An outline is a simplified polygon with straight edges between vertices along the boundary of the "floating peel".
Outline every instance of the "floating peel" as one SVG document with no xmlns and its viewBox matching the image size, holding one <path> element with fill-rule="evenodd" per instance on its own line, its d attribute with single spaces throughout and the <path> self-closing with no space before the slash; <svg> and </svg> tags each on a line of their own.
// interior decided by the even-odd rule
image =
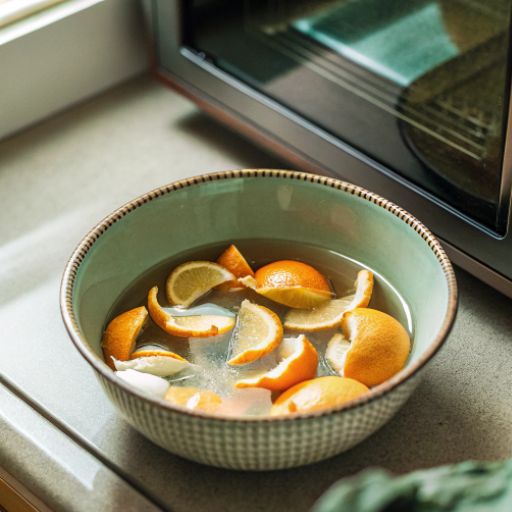
<svg viewBox="0 0 512 512">
<path fill-rule="evenodd" d="M 169 387 L 169 383 L 163 378 L 147 373 L 140 372 L 132 369 L 127 369 L 122 371 L 116 371 L 115 374 L 120 378 L 129 384 L 151 396 L 163 399 Z"/>
<path fill-rule="evenodd" d="M 318 354 L 315 348 L 311 343 L 303 334 L 295 338 L 284 338 L 279 348 L 279 355 L 281 360 L 275 368 L 254 377 L 245 379 L 238 380 L 235 385 L 237 388 L 256 387 L 260 387 L 268 389 L 272 391 L 282 391 L 302 381 L 310 379 L 316 375 L 318 363 Z"/>
<path fill-rule="evenodd" d="M 235 318 L 232 316 L 208 315 L 196 316 L 198 315 L 184 316 L 173 316 L 166 311 L 159 303 L 157 299 L 158 288 L 155 286 L 150 291 L 148 295 L 148 311 L 153 321 L 162 329 L 166 332 L 174 336 L 181 337 L 205 337 L 214 336 L 231 330 L 235 324 Z"/>
<path fill-rule="evenodd" d="M 166 355 L 152 355 L 150 356 L 140 356 L 127 361 L 119 361 L 114 358 L 113 359 L 116 370 L 120 371 L 129 369 L 162 377 L 169 377 L 185 369 L 189 364 L 186 360 L 180 357 L 178 358 Z"/>
<path fill-rule="evenodd" d="M 354 309 L 368 306 L 372 295 L 373 287 L 373 273 L 367 270 L 361 270 L 358 273 L 355 283 L 355 292 L 345 297 L 328 301 L 311 310 L 291 310 L 285 315 L 284 325 L 286 329 L 303 332 L 312 332 L 339 327 L 345 313 Z"/>
</svg>

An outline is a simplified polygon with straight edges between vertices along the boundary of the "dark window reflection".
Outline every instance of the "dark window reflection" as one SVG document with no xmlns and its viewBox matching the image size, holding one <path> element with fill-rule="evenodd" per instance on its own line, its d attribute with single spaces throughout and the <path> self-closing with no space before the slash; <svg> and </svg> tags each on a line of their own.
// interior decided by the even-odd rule
<svg viewBox="0 0 512 512">
<path fill-rule="evenodd" d="M 243 2 L 197 0 L 188 6 L 190 45 L 203 52 L 217 65 L 272 97 L 421 186 L 474 219 L 499 230 L 498 200 L 501 175 L 504 124 L 508 98 L 508 53 L 511 0 L 397 0 L 279 1 L 247 0 Z"/>
</svg>

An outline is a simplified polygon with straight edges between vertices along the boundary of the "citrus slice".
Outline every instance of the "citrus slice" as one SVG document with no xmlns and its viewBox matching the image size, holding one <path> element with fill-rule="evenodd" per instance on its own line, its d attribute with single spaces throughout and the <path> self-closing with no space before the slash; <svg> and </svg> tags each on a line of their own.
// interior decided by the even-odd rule
<svg viewBox="0 0 512 512">
<path fill-rule="evenodd" d="M 247 276 L 254 276 L 254 272 L 244 257 L 235 245 L 232 244 L 220 255 L 216 262 L 228 270 L 237 278 L 241 278 Z M 240 289 L 240 284 L 236 278 L 235 280 L 219 285 L 219 289 L 225 291 Z"/>
<path fill-rule="evenodd" d="M 149 291 L 148 298 L 148 311 L 153 321 L 162 329 L 169 334 L 179 337 L 206 337 L 213 336 L 224 333 L 232 329 L 235 324 L 235 318 L 230 316 L 204 315 L 182 316 L 173 316 L 162 308 L 157 299 L 158 288 L 155 286 Z"/>
<path fill-rule="evenodd" d="M 409 335 L 403 326 L 394 318 L 383 312 L 368 308 L 358 308 L 344 315 L 342 322 L 342 329 L 345 336 L 350 342 L 350 347 L 346 354 L 343 365 L 343 376 L 355 379 L 370 387 L 377 385 L 392 377 L 403 368 L 409 355 L 411 345 Z"/>
<path fill-rule="evenodd" d="M 173 270 L 169 276 L 166 283 L 166 291 L 168 300 L 172 304 L 185 306 L 186 307 L 215 287 L 223 283 L 235 280 L 235 276 L 228 270 L 216 263 L 205 261 L 192 261 L 180 265 Z"/>
<path fill-rule="evenodd" d="M 232 356 L 228 363 L 229 365 L 234 366 L 243 365 L 259 359 L 272 351 L 278 346 L 282 339 L 283 333 L 283 328 L 279 317 L 269 309 L 263 306 L 252 303 L 247 299 L 242 302 L 239 312 L 237 328 L 233 337 L 232 346 Z"/>
<path fill-rule="evenodd" d="M 276 399 L 271 410 L 271 416 L 282 415 L 297 413 L 307 413 L 324 409 L 337 407 L 351 400 L 356 399 L 370 390 L 365 385 L 353 379 L 334 376 L 325 376 L 299 383 L 286 391 Z"/>
<path fill-rule="evenodd" d="M 148 312 L 143 305 L 125 312 L 115 317 L 108 325 L 104 333 L 102 340 L 102 345 L 105 361 L 113 370 L 115 368 L 112 357 L 120 361 L 124 361 L 129 359 L 135 346 L 136 340 L 147 320 Z"/>
<path fill-rule="evenodd" d="M 165 396 L 165 400 L 174 405 L 184 407 L 190 410 L 199 410 L 212 413 L 218 410 L 222 403 L 221 397 L 215 393 L 209 390 L 192 387 L 170 386 Z"/>
<path fill-rule="evenodd" d="M 298 383 L 312 378 L 316 375 L 318 360 L 318 355 L 316 349 L 304 335 L 300 335 L 295 338 L 284 338 L 280 346 L 279 353 L 281 360 L 277 366 L 269 371 L 251 378 L 241 379 L 235 383 L 235 387 L 239 388 L 256 387 L 260 387 L 268 389 L 272 391 L 281 391 L 289 388 Z"/>
<path fill-rule="evenodd" d="M 130 369 L 163 377 L 167 377 L 179 372 L 189 365 L 189 362 L 181 356 L 175 353 L 157 346 L 152 346 L 146 345 L 133 352 L 129 361 L 119 361 L 114 359 L 115 368 L 120 371 Z"/>
<path fill-rule="evenodd" d="M 346 312 L 359 307 L 366 307 L 369 303 L 371 298 L 373 287 L 373 273 L 367 270 L 361 270 L 358 273 L 355 283 L 355 293 L 342 298 L 330 300 L 311 310 L 291 310 L 286 314 L 284 324 L 285 328 L 296 331 L 311 332 L 333 328 L 339 326 L 343 317 Z"/>
</svg>

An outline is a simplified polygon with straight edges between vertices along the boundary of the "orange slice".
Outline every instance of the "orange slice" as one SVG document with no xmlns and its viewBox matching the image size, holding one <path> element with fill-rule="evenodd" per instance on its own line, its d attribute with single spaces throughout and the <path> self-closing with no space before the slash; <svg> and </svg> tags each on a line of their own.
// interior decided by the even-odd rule
<svg viewBox="0 0 512 512">
<path fill-rule="evenodd" d="M 320 272 L 310 265 L 298 261 L 286 260 L 280 260 L 269 264 L 257 270 L 254 277 L 248 276 L 241 278 L 239 282 L 269 299 L 293 308 L 308 309 L 316 307 L 332 298 L 332 292 L 328 281 Z"/>
<path fill-rule="evenodd" d="M 259 387 L 268 389 L 272 391 L 281 391 L 289 388 L 298 383 L 312 378 L 316 375 L 318 360 L 318 355 L 316 349 L 304 335 L 301 335 L 296 338 L 285 338 L 281 343 L 279 352 L 281 360 L 277 366 L 269 371 L 254 377 L 238 380 L 235 384 L 236 388 Z"/>
<path fill-rule="evenodd" d="M 148 312 L 144 306 L 142 306 L 125 312 L 115 317 L 108 325 L 104 333 L 102 340 L 102 345 L 105 362 L 113 369 L 115 369 L 114 363 L 112 357 L 120 361 L 124 361 L 129 359 L 135 346 L 136 340 L 140 332 L 147 320 Z"/>
<path fill-rule="evenodd" d="M 269 309 L 263 306 L 252 303 L 248 300 L 244 300 L 241 305 L 238 317 L 238 325 L 233 337 L 232 348 L 232 356 L 228 363 L 229 365 L 234 366 L 243 365 L 259 359 L 272 351 L 278 346 L 282 339 L 283 333 L 283 328 L 279 317 Z"/>
<path fill-rule="evenodd" d="M 152 346 L 146 345 L 133 352 L 129 361 L 122 361 L 114 360 L 116 370 L 121 371 L 129 369 L 162 377 L 167 377 L 179 372 L 189 365 L 189 362 L 181 356 L 175 353 L 158 346 Z"/>
<path fill-rule="evenodd" d="M 365 385 L 353 379 L 333 376 L 325 376 L 302 382 L 289 389 L 279 396 L 272 406 L 271 415 L 283 415 L 297 413 L 306 413 L 340 406 L 349 401 L 355 399 L 368 392 L 370 390 Z"/>
<path fill-rule="evenodd" d="M 236 246 L 232 244 L 220 255 L 216 262 L 228 270 L 237 278 L 241 278 L 247 276 L 254 276 L 254 272 L 244 257 L 240 252 Z M 240 283 L 235 278 L 235 280 L 219 285 L 219 290 L 226 291 L 232 290 L 240 288 Z"/>
<path fill-rule="evenodd" d="M 227 269 L 216 263 L 205 261 L 192 261 L 180 265 L 173 270 L 169 276 L 166 283 L 166 289 L 167 297 L 170 303 L 176 305 L 181 305 L 186 307 L 218 285 L 235 280 L 235 276 Z"/>
<path fill-rule="evenodd" d="M 345 355 L 343 365 L 343 375 L 357 380 L 370 387 L 377 385 L 392 377 L 403 368 L 409 355 L 411 345 L 409 335 L 403 326 L 394 318 L 383 312 L 367 308 L 358 308 L 347 313 L 342 320 L 342 328 L 345 336 L 350 342 L 350 346 Z"/>
<path fill-rule="evenodd" d="M 222 403 L 221 397 L 215 393 L 211 391 L 194 387 L 190 387 L 170 386 L 164 398 L 167 401 L 174 405 L 184 407 L 190 410 L 199 410 L 212 413 L 218 410 Z"/>
<path fill-rule="evenodd" d="M 312 310 L 291 310 L 286 314 L 284 324 L 285 328 L 296 331 L 307 332 L 311 332 L 338 327 L 345 313 L 359 307 L 366 307 L 369 303 L 371 298 L 373 287 L 373 273 L 367 270 L 361 270 L 358 273 L 355 285 L 356 290 L 354 294 L 338 299 L 334 299 L 324 303 Z"/>
<path fill-rule="evenodd" d="M 157 297 L 158 289 L 155 285 L 149 292 L 148 297 L 148 311 L 153 321 L 162 329 L 169 334 L 179 337 L 207 337 L 225 333 L 233 328 L 235 324 L 235 317 L 211 315 L 189 316 L 173 316 L 166 311 L 159 305 Z"/>
</svg>

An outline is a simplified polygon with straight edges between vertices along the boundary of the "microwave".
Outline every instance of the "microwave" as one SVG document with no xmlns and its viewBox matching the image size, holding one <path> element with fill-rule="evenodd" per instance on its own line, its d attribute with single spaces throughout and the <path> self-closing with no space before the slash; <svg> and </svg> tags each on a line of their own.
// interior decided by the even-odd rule
<svg viewBox="0 0 512 512">
<path fill-rule="evenodd" d="M 291 163 L 294 167 L 343 179 L 370 189 L 402 206 L 428 225 L 438 237 L 455 263 L 507 295 L 512 297 L 512 241 L 511 216 L 512 161 L 510 36 L 512 0 L 290 0 L 148 0 L 145 5 L 152 38 L 155 73 L 162 81 L 197 103 L 200 108 Z"/>
</svg>

